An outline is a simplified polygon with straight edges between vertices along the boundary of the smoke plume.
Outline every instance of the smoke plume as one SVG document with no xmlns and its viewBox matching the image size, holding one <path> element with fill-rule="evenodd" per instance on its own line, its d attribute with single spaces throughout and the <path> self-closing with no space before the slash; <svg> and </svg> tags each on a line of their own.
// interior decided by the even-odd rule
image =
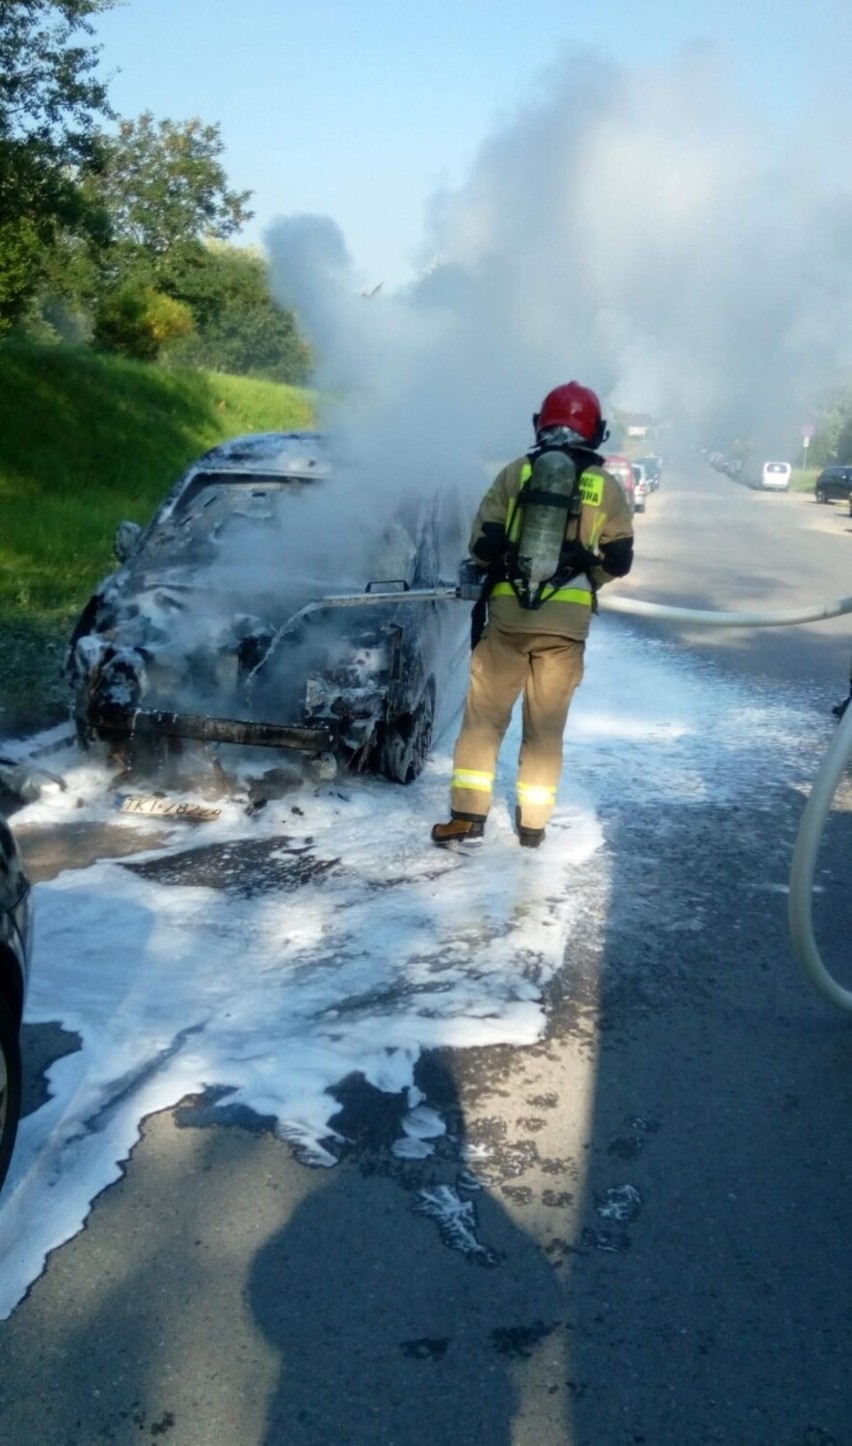
<svg viewBox="0 0 852 1446">
<path fill-rule="evenodd" d="M 364 296 L 338 227 L 327 217 L 282 218 L 266 234 L 278 300 L 295 308 L 317 356 L 316 383 L 330 401 L 322 423 L 331 427 L 374 497 L 452 477 L 476 495 L 495 464 L 523 451 L 531 439 L 530 417 L 549 388 L 574 377 L 599 391 L 606 411 L 616 406 L 666 419 L 679 439 L 717 445 L 748 436 L 769 455 L 792 455 L 809 412 L 852 361 L 852 194 L 839 190 L 840 167 L 810 165 L 807 131 L 781 144 L 760 129 L 709 47 L 696 47 L 668 69 L 627 69 L 590 52 L 572 51 L 526 89 L 528 99 L 484 144 L 462 188 L 433 197 L 426 218 L 420 277 L 392 295 Z"/>
</svg>

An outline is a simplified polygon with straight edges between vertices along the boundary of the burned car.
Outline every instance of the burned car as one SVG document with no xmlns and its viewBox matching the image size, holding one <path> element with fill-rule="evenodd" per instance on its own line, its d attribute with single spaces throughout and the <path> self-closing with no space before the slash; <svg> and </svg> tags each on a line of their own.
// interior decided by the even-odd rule
<svg viewBox="0 0 852 1446">
<path fill-rule="evenodd" d="M 468 628 L 467 611 L 454 600 L 452 582 L 466 548 L 467 521 L 457 492 L 439 490 L 428 497 L 402 494 L 384 505 L 358 491 L 358 477 L 333 460 L 329 443 L 316 432 L 258 434 L 233 439 L 209 451 L 187 470 L 144 530 L 131 523 L 119 524 L 114 545 L 121 566 L 99 586 L 74 628 L 66 664 L 79 740 L 85 745 L 105 743 L 140 767 L 194 744 L 271 748 L 315 762 L 327 777 L 341 764 L 407 784 L 421 772 L 433 739 L 458 708 Z"/>
<path fill-rule="evenodd" d="M 31 943 L 31 896 L 30 885 L 13 835 L 5 818 L 0 814 L 0 1187 L 7 1174 L 17 1133 L 21 1104 L 22 1069 L 21 1062 L 20 1031 L 28 981 Z"/>
</svg>

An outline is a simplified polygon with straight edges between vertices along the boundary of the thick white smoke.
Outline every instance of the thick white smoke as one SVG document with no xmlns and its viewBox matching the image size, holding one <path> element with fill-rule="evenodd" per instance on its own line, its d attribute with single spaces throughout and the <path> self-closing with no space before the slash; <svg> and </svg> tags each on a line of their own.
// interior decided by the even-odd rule
<svg viewBox="0 0 852 1446">
<path fill-rule="evenodd" d="M 335 222 L 304 215 L 276 222 L 267 235 L 276 296 L 296 309 L 318 357 L 317 385 L 334 401 L 330 417 L 374 491 L 400 484 L 420 488 L 443 476 L 480 490 L 492 463 L 517 454 L 531 441 L 530 415 L 550 387 L 575 377 L 598 390 L 607 408 L 646 411 L 671 419 L 682 437 L 719 445 L 735 437 L 750 437 L 770 454 L 791 456 L 814 401 L 852 361 L 852 194 L 822 156 L 819 180 L 808 160 L 807 136 L 782 148 L 760 130 L 710 49 L 697 47 L 669 69 L 627 69 L 590 52 L 567 53 L 549 73 L 530 82 L 522 106 L 484 145 L 463 188 L 434 198 L 427 221 L 422 257 L 439 259 L 409 289 L 365 299 Z"/>
</svg>

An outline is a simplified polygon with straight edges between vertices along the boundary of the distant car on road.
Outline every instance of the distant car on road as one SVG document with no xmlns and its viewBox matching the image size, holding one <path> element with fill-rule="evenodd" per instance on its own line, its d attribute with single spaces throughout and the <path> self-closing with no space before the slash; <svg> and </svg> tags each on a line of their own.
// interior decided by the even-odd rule
<svg viewBox="0 0 852 1446">
<path fill-rule="evenodd" d="M 311 760 L 327 778 L 337 764 L 407 784 L 422 771 L 434 734 L 455 715 L 454 680 L 464 677 L 470 613 L 452 600 L 407 602 L 407 593 L 454 581 L 467 548 L 468 519 L 459 494 L 451 487 L 423 496 L 405 489 L 391 505 L 367 496 L 347 524 L 345 499 L 360 496 L 354 481 L 334 460 L 327 438 L 307 432 L 258 434 L 233 439 L 204 454 L 179 480 L 146 529 L 124 522 L 116 530 L 115 551 L 121 566 L 102 583 L 74 627 L 66 663 L 79 739 L 85 746 L 103 742 L 131 768 L 151 771 L 167 758 L 178 771 L 187 743 L 255 745 Z M 323 605 L 334 594 L 352 599 L 347 606 Z"/>
<path fill-rule="evenodd" d="M 791 465 L 787 462 L 765 461 L 761 470 L 761 487 L 766 490 L 788 490 L 792 471 Z"/>
<path fill-rule="evenodd" d="M 660 487 L 663 463 L 663 458 L 655 454 L 650 454 L 646 456 L 641 456 L 636 459 L 636 463 L 644 468 L 651 491 L 656 491 Z"/>
<path fill-rule="evenodd" d="M 11 1159 L 20 1117 L 22 1076 L 20 1034 L 30 966 L 32 906 L 30 885 L 14 837 L 6 819 L 0 814 L 0 1187 L 6 1177 Z"/>
<path fill-rule="evenodd" d="M 634 511 L 641 513 L 645 512 L 647 499 L 651 491 L 650 483 L 644 468 L 641 464 L 633 463 L 632 468 L 634 480 Z"/>
<path fill-rule="evenodd" d="M 630 459 L 625 455 L 613 454 L 604 458 L 604 467 L 619 483 L 626 496 L 631 513 L 635 511 L 636 502 L 635 493 L 635 480 Z"/>
<path fill-rule="evenodd" d="M 814 495 L 817 503 L 826 504 L 833 501 L 844 501 L 848 503 L 852 516 L 852 466 L 829 466 L 824 469 L 817 478 L 814 489 Z"/>
</svg>

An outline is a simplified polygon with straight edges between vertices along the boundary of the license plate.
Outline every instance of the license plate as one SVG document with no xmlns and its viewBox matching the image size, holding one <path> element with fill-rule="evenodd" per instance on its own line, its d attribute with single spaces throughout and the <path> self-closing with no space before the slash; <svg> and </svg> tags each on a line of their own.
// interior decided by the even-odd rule
<svg viewBox="0 0 852 1446">
<path fill-rule="evenodd" d="M 131 814 L 153 815 L 160 817 L 181 819 L 191 821 L 213 821 L 221 815 L 221 808 L 196 802 L 181 800 L 172 800 L 159 795 L 126 795 L 120 798 L 119 811 Z"/>
</svg>

